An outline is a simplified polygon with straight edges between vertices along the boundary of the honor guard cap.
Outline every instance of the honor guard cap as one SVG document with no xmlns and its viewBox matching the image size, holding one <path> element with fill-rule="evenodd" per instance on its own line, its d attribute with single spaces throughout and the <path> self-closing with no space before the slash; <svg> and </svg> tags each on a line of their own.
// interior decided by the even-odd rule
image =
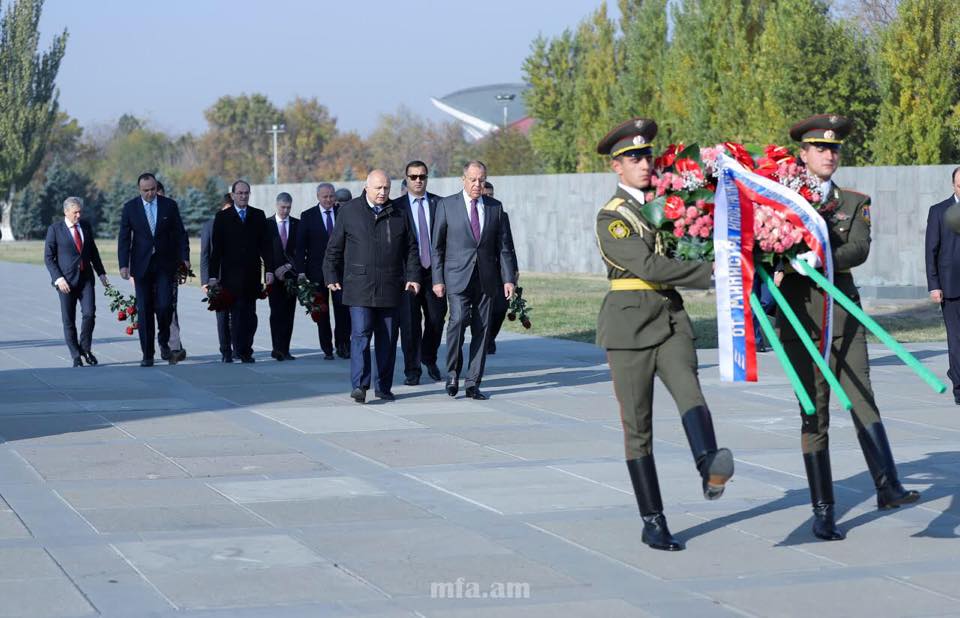
<svg viewBox="0 0 960 618">
<path fill-rule="evenodd" d="M 651 119 L 638 117 L 627 121 L 615 127 L 598 143 L 597 150 L 598 154 L 607 155 L 613 158 L 629 153 L 635 156 L 652 154 L 652 142 L 657 133 L 657 123 Z"/>
<path fill-rule="evenodd" d="M 815 144 L 829 144 L 840 145 L 852 130 L 852 123 L 848 118 L 834 114 L 821 114 L 812 116 L 799 122 L 792 126 L 789 132 L 791 138 L 799 142 Z"/>
</svg>

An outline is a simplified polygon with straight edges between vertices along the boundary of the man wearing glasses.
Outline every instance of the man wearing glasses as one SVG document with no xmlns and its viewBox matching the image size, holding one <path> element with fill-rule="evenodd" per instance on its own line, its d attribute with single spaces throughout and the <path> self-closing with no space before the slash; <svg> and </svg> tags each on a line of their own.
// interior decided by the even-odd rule
<svg viewBox="0 0 960 618">
<path fill-rule="evenodd" d="M 407 164 L 405 174 L 408 192 L 397 200 L 408 216 L 417 241 L 420 265 L 420 279 L 424 284 L 417 293 L 407 289 L 402 295 L 399 316 L 401 344 L 404 360 L 405 385 L 419 385 L 422 372 L 421 365 L 425 366 L 431 379 L 439 382 L 442 378 L 437 362 L 437 354 L 441 339 L 447 308 L 446 299 L 438 298 L 426 284 L 432 280 L 431 247 L 431 232 L 439 196 L 427 192 L 428 167 L 423 161 L 415 160 Z"/>
</svg>

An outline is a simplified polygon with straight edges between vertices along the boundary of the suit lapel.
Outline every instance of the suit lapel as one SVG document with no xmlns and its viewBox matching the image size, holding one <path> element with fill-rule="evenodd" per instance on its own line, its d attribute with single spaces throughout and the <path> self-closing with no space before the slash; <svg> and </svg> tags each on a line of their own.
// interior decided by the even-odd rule
<svg viewBox="0 0 960 618">
<path fill-rule="evenodd" d="M 458 202 L 461 206 L 457 209 L 462 214 L 458 215 L 462 218 L 467 238 L 474 242 L 475 245 L 479 244 L 474 238 L 472 230 L 469 212 L 471 206 L 462 192 L 459 196 Z"/>
</svg>

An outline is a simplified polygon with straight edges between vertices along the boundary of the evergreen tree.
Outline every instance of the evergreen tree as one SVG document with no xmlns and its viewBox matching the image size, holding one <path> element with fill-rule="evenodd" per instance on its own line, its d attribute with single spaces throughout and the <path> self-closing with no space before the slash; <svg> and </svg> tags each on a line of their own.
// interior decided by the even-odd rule
<svg viewBox="0 0 960 618">
<path fill-rule="evenodd" d="M 66 164 L 55 158 L 38 190 L 31 186 L 20 195 L 14 206 L 14 213 L 23 220 L 14 222 L 14 232 L 19 239 L 34 239 L 43 238 L 49 225 L 56 221 L 62 220 L 62 204 L 65 199 L 72 196 L 79 197 L 83 202 L 83 218 L 87 220 L 96 231 L 100 215 L 100 207 L 99 196 L 90 178 L 76 169 Z"/>
<path fill-rule="evenodd" d="M 864 145 L 875 123 L 877 100 L 876 89 L 869 68 L 868 44 L 863 35 L 848 23 L 835 20 L 830 16 L 828 4 L 822 0 L 781 0 L 768 11 L 756 58 L 756 73 L 761 102 L 755 114 L 751 115 L 747 139 L 760 143 L 789 144 L 788 128 L 800 120 L 817 113 L 835 113 L 848 116 L 854 121 L 854 130 L 844 146 L 844 159 L 849 164 L 870 164 L 871 158 Z"/>
<path fill-rule="evenodd" d="M 576 146 L 578 126 L 573 103 L 577 61 L 579 56 L 577 38 L 569 31 L 565 31 L 557 39 L 549 40 L 540 36 L 533 42 L 531 54 L 524 61 L 523 68 L 525 79 L 531 86 L 524 95 L 528 113 L 536 120 L 531 130 L 530 141 L 548 173 L 569 173 L 577 170 Z"/>
<path fill-rule="evenodd" d="M 102 194 L 100 220 L 96 235 L 101 238 L 117 238 L 122 211 L 123 204 L 137 195 L 137 191 L 130 181 L 125 180 L 118 176 L 114 176 L 108 183 Z"/>
<path fill-rule="evenodd" d="M 615 38 L 616 30 L 614 23 L 608 18 L 605 2 L 590 18 L 581 22 L 577 32 L 578 45 L 581 52 L 578 57 L 573 95 L 573 112 L 576 119 L 576 172 L 594 172 L 607 170 L 608 162 L 596 153 L 596 143 L 620 120 L 615 106 L 621 89 L 618 80 L 622 62 Z"/>
<path fill-rule="evenodd" d="M 12 204 L 17 188 L 26 186 L 42 161 L 49 133 L 57 119 L 58 93 L 54 84 L 65 49 L 67 34 L 66 30 L 54 37 L 47 52 L 37 53 L 39 38 L 38 26 L 42 8 L 43 0 L 14 0 L 0 19 L 0 145 L 0 226 L 4 240 L 12 240 L 11 217 Z"/>
<path fill-rule="evenodd" d="M 934 164 L 956 161 L 960 153 L 960 90 L 960 17 L 952 0 L 903 0 L 899 6 L 897 18 L 881 32 L 876 64 L 880 98 L 878 122 L 871 145 L 877 165 Z"/>
<path fill-rule="evenodd" d="M 668 48 L 667 31 L 667 0 L 647 0 L 642 2 L 621 0 L 621 29 L 623 33 L 623 69 L 619 79 L 616 108 L 618 117 L 623 120 L 638 116 L 652 118 L 659 122 L 661 134 L 669 135 L 669 127 L 663 126 L 661 88 L 664 64 Z"/>
<path fill-rule="evenodd" d="M 759 37 L 762 33 L 764 16 L 775 0 L 684 0 L 674 10 L 673 39 L 664 65 L 663 84 L 663 125 L 667 127 L 673 141 L 713 143 L 723 140 L 743 141 L 748 138 L 749 119 L 758 107 L 763 86 L 757 82 L 754 69 Z"/>
</svg>

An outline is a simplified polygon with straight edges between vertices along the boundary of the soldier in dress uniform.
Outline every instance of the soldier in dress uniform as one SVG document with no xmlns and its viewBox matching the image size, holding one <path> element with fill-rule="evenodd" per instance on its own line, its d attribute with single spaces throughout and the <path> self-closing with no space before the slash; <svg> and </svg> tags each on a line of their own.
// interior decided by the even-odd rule
<svg viewBox="0 0 960 618">
<path fill-rule="evenodd" d="M 698 380 L 693 328 L 676 287 L 711 288 L 712 263 L 676 261 L 664 255 L 653 226 L 645 220 L 641 210 L 653 171 L 652 141 L 658 131 L 655 121 L 637 117 L 618 126 L 599 142 L 597 152 L 611 157 L 611 169 L 620 177 L 617 192 L 597 214 L 596 234 L 602 258 L 606 264 L 611 287 L 598 315 L 597 344 L 606 349 L 624 432 L 627 465 L 644 525 L 641 540 L 652 548 L 673 551 L 684 549 L 667 528 L 652 449 L 652 417 L 654 377 L 658 375 L 676 402 L 697 469 L 701 475 L 703 495 L 709 500 L 719 498 L 734 469 L 732 452 L 717 447 L 712 420 Z"/>
<path fill-rule="evenodd" d="M 847 296 L 859 305 L 859 294 L 850 270 L 866 261 L 870 247 L 870 198 L 866 195 L 837 187 L 831 179 L 839 164 L 841 145 L 851 129 L 851 122 L 841 115 L 813 115 L 790 128 L 790 137 L 800 143 L 800 157 L 807 169 L 822 180 L 821 203 L 815 205 L 828 226 L 834 272 L 834 284 Z M 918 492 L 905 490 L 898 479 L 895 464 L 870 383 L 865 328 L 838 304 L 834 302 L 830 366 L 853 405 L 852 414 L 857 436 L 877 491 L 877 503 L 880 510 L 918 501 Z M 816 415 L 802 414 L 802 449 L 813 509 L 813 534 L 823 540 L 842 540 L 845 534 L 836 527 L 828 437 L 830 388 L 784 316 L 778 316 L 777 326 L 788 355 L 816 408 Z M 819 342 L 822 326 L 823 291 L 808 278 L 787 267 L 779 288 L 812 339 Z M 797 256 L 816 268 L 821 268 L 820 259 L 812 252 Z"/>
</svg>

